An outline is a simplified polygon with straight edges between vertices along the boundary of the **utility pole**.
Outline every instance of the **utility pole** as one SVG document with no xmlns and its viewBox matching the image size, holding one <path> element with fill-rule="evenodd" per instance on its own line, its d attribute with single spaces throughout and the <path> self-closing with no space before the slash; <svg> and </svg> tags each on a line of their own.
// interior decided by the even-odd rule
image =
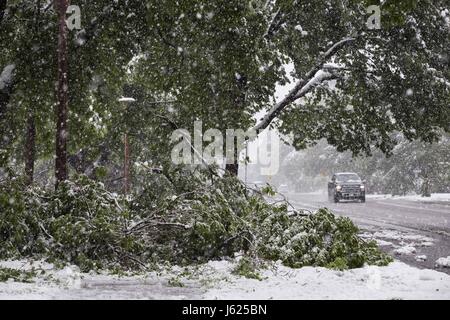
<svg viewBox="0 0 450 320">
<path fill-rule="evenodd" d="M 57 123 L 56 138 L 55 179 L 56 177 L 55 187 L 57 188 L 60 183 L 68 179 L 67 154 L 68 126 L 67 128 L 68 110 L 68 56 L 67 47 L 68 29 L 66 23 L 66 14 L 69 4 L 69 0 L 55 0 L 55 4 L 59 19 L 58 24 L 59 28 L 57 53 L 58 57 L 58 83 L 57 96 L 56 119 Z"/>
</svg>

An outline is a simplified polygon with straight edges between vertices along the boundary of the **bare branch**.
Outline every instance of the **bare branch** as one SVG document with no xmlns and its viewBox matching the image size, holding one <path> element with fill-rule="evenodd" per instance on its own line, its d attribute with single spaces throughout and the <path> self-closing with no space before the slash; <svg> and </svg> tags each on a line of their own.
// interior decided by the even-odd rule
<svg viewBox="0 0 450 320">
<path fill-rule="evenodd" d="M 126 235 L 127 234 L 137 233 L 147 228 L 156 227 L 172 227 L 187 230 L 192 228 L 191 226 L 178 223 L 174 223 L 158 221 L 150 220 L 144 220 L 126 231 Z"/>
<path fill-rule="evenodd" d="M 357 38 L 349 37 L 341 40 L 332 45 L 318 60 L 314 66 L 307 72 L 304 78 L 300 79 L 292 90 L 288 93 L 286 97 L 279 102 L 272 108 L 269 111 L 253 129 L 258 132 L 267 128 L 274 119 L 278 117 L 281 112 L 288 106 L 311 91 L 318 83 L 328 80 L 336 78 L 336 75 L 331 73 L 322 71 L 322 73 L 318 74 L 322 69 L 325 63 L 340 50 L 348 44 L 356 40 Z"/>
</svg>

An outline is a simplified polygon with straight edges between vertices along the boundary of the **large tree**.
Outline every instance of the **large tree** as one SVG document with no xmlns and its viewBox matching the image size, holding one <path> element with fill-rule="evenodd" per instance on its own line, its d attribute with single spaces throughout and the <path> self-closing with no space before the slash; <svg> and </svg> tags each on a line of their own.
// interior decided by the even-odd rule
<svg viewBox="0 0 450 320">
<path fill-rule="evenodd" d="M 441 129 L 449 131 L 449 17 L 447 1 L 415 0 L 385 1 L 381 6 L 382 20 L 381 30 L 367 30 L 367 7 L 377 1 L 340 0 L 336 1 L 264 0 L 166 1 L 80 1 L 70 2 L 81 7 L 83 29 L 68 32 L 68 101 L 71 109 L 68 115 L 68 144 L 69 162 L 85 163 L 86 158 L 96 158 L 110 146 L 118 147 L 121 130 L 134 131 L 144 141 L 144 134 L 162 134 L 158 139 L 167 151 L 166 138 L 174 128 L 192 128 L 194 120 L 202 120 L 205 128 L 263 129 L 275 125 L 284 133 L 293 133 L 295 146 L 301 148 L 324 137 L 341 151 L 368 152 L 375 146 L 388 153 L 396 143 L 389 132 L 400 131 L 409 139 L 436 140 Z M 56 49 L 58 30 L 53 6 L 43 2 L 39 6 L 39 23 L 36 25 L 36 1 L 1 1 L 0 6 L 1 41 L 0 72 L 11 75 L 0 89 L 1 148 L 7 154 L 22 157 L 27 135 L 20 132 L 33 132 L 31 119 L 35 120 L 37 150 L 36 157 L 44 158 L 54 154 L 55 121 L 49 110 L 55 107 L 56 99 L 54 84 L 57 72 Z M 144 92 L 142 101 L 126 109 L 117 101 L 128 81 Z M 275 99 L 276 86 L 289 82 L 291 90 L 286 96 Z M 235 164 L 228 167 L 229 172 L 237 172 L 236 153 Z M 29 37 L 30 31 L 37 26 L 37 36 Z M 291 65 L 293 70 L 288 74 L 286 65 Z M 259 114 L 266 114 L 262 119 L 254 119 Z M 166 127 L 156 127 L 162 122 Z"/>
<path fill-rule="evenodd" d="M 57 61 L 58 71 L 57 100 L 56 115 L 56 140 L 55 169 L 56 185 L 68 179 L 67 156 L 67 150 L 68 130 L 67 125 L 69 108 L 68 103 L 68 35 L 68 30 L 66 20 L 66 14 L 69 4 L 69 0 L 56 0 L 55 6 L 58 16 L 58 46 L 57 53 L 58 57 Z"/>
<path fill-rule="evenodd" d="M 115 118 L 121 108 L 118 99 L 122 94 L 127 72 L 127 65 L 132 58 L 139 53 L 139 38 L 146 34 L 145 23 L 145 6 L 139 3 L 100 1 L 70 1 L 81 8 L 82 29 L 67 31 L 67 48 L 68 72 L 61 72 L 67 76 L 67 84 L 60 85 L 59 96 L 55 89 L 58 71 L 58 16 L 53 3 L 35 0 L 31 1 L 2 1 L 0 8 L 1 15 L 0 42 L 0 74 L 11 74 L 0 88 L 0 144 L 1 166 L 11 163 L 25 162 L 27 177 L 32 181 L 35 158 L 51 160 L 55 152 L 55 146 L 60 146 L 60 156 L 66 148 L 61 141 L 56 143 L 55 139 L 70 137 L 67 142 L 68 161 L 78 169 L 78 162 L 84 162 L 84 157 L 95 157 L 103 151 L 105 132 L 109 126 L 114 130 Z M 67 130 L 61 130 L 55 135 L 56 125 L 62 125 L 65 121 L 56 121 L 52 110 L 57 106 L 58 97 L 66 93 L 70 110 L 67 114 Z M 66 159 L 58 156 L 60 168 L 66 167 Z M 67 177 L 67 170 L 56 170 L 63 173 L 61 180 Z M 65 18 L 65 12 L 59 15 Z"/>
<path fill-rule="evenodd" d="M 152 90 L 165 91 L 179 103 L 174 116 L 185 126 L 191 126 L 194 120 L 203 120 L 205 126 L 220 128 L 237 128 L 262 130 L 270 126 L 278 126 L 283 133 L 293 133 L 295 147 L 302 148 L 324 137 L 339 150 L 370 153 L 374 146 L 388 153 L 395 144 L 389 132 L 400 131 L 408 138 L 435 142 L 441 129 L 449 131 L 450 115 L 448 107 L 450 98 L 449 45 L 449 15 L 446 1 L 384 1 L 381 7 L 381 30 L 367 30 L 367 7 L 377 1 L 302 1 L 294 0 L 250 1 L 149 1 L 148 24 L 154 35 L 146 47 L 139 73 Z M 292 83 L 290 92 L 274 103 L 275 85 L 286 83 L 288 75 L 282 66 L 290 63 L 295 69 L 289 74 Z M 264 109 L 266 115 L 255 123 L 254 116 Z"/>
</svg>

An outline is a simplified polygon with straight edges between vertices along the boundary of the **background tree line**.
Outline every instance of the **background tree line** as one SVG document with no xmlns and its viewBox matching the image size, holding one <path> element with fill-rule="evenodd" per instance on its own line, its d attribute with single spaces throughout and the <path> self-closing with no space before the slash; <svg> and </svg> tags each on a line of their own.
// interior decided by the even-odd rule
<svg viewBox="0 0 450 320">
<path fill-rule="evenodd" d="M 367 192 L 382 194 L 403 195 L 414 193 L 429 197 L 431 193 L 450 193 L 450 139 L 448 135 L 443 136 L 437 143 L 431 144 L 416 141 L 411 142 L 400 135 L 396 137 L 400 142 L 393 150 L 389 157 L 379 151 L 374 152 L 372 156 L 368 157 L 363 156 L 354 158 L 351 152 L 340 153 L 332 146 L 323 141 L 305 151 L 296 151 L 289 147 L 284 147 L 284 159 L 279 174 L 271 179 L 277 184 L 287 183 L 300 192 L 311 192 L 326 189 L 327 183 L 333 173 L 338 172 L 357 172 L 362 178 L 366 180 Z"/>
</svg>

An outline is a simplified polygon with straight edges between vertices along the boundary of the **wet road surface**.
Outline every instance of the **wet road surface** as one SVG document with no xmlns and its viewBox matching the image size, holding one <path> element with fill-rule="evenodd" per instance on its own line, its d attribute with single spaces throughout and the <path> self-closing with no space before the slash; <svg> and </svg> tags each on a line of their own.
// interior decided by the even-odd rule
<svg viewBox="0 0 450 320">
<path fill-rule="evenodd" d="M 335 203 L 329 202 L 325 193 L 304 194 L 298 193 L 291 193 L 287 195 L 289 201 L 298 208 L 313 210 L 325 207 L 329 208 L 336 214 L 349 217 L 359 226 L 364 237 L 376 239 L 382 249 L 392 255 L 397 259 L 420 268 L 426 268 L 435 269 L 450 274 L 450 268 L 436 267 L 435 262 L 438 258 L 450 256 L 450 201 L 423 202 L 395 199 L 372 196 L 367 197 L 366 203 L 352 202 L 345 202 Z"/>
</svg>

